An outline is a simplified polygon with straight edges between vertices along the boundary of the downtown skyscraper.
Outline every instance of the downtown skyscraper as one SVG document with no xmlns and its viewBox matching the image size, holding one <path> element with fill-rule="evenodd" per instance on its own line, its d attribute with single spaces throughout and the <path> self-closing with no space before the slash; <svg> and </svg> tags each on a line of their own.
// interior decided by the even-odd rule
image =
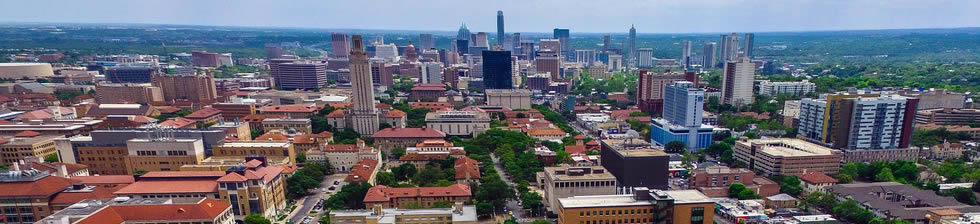
<svg viewBox="0 0 980 224">
<path fill-rule="evenodd" d="M 715 53 L 718 49 L 718 45 L 714 42 L 704 43 L 704 49 L 701 50 L 701 67 L 708 68 L 716 67 L 714 65 L 718 63 L 715 57 Z"/>
<path fill-rule="evenodd" d="M 512 73 L 513 67 L 511 53 L 510 51 L 505 51 L 487 50 L 482 52 L 483 61 L 482 66 L 483 76 L 485 89 L 512 89 L 513 87 Z"/>
<path fill-rule="evenodd" d="M 571 51 L 569 43 L 570 33 L 569 29 L 565 29 L 555 28 L 553 32 L 553 38 L 559 40 L 561 48 L 560 51 L 560 55 L 566 60 L 571 60 Z"/>
<path fill-rule="evenodd" d="M 463 23 L 459 29 L 458 32 L 456 40 L 470 40 L 471 34 L 470 30 L 466 27 L 465 23 Z"/>
<path fill-rule="evenodd" d="M 754 40 L 754 34 L 752 33 L 746 33 L 744 36 L 744 42 L 743 49 L 742 51 L 744 56 L 751 58 L 753 56 Z"/>
<path fill-rule="evenodd" d="M 504 45 L 505 40 L 504 19 L 503 13 L 501 10 L 497 10 L 497 37 L 496 41 L 497 45 L 501 46 L 502 47 L 507 47 L 505 46 Z"/>
<path fill-rule="evenodd" d="M 350 51 L 350 40 L 347 35 L 348 34 L 342 33 L 331 33 L 332 53 L 335 58 L 348 58 Z"/>
<path fill-rule="evenodd" d="M 682 66 L 686 69 L 690 69 L 691 68 L 692 58 L 692 44 L 690 40 L 686 40 L 682 42 L 682 53 L 681 62 Z"/>
<path fill-rule="evenodd" d="M 631 25 L 631 27 L 629 31 L 628 44 L 627 64 L 631 66 L 635 66 L 636 48 L 636 31 L 635 27 Z"/>
<path fill-rule="evenodd" d="M 718 56 L 722 64 L 735 60 L 738 56 L 739 47 L 738 34 L 734 33 L 729 34 L 722 34 L 721 37 L 720 47 L 719 51 L 720 53 Z"/>
<path fill-rule="evenodd" d="M 367 54 L 364 50 L 363 40 L 359 34 L 352 37 L 353 48 L 350 54 L 350 60 L 349 64 L 352 93 L 353 109 L 351 109 L 353 129 L 363 136 L 374 134 L 379 128 L 380 123 L 374 100 L 373 80 L 371 70 L 370 62 Z"/>
</svg>

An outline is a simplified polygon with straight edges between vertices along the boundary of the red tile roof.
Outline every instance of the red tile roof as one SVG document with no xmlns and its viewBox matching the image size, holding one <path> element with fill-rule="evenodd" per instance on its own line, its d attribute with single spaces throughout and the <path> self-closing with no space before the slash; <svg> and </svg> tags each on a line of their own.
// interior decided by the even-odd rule
<svg viewBox="0 0 980 224">
<path fill-rule="evenodd" d="M 242 121 L 247 122 L 260 122 L 266 119 L 273 118 L 283 118 L 287 117 L 285 115 L 275 114 L 251 114 L 244 117 L 243 117 Z"/>
<path fill-rule="evenodd" d="M 585 140 L 586 138 L 586 137 L 580 134 L 581 135 L 577 135 L 573 138 L 576 140 Z"/>
<path fill-rule="evenodd" d="M 192 127 L 195 123 L 196 125 L 196 121 L 189 119 L 181 117 L 177 117 L 179 118 L 169 119 L 160 123 L 159 126 L 163 127 L 182 128 L 187 128 Z"/>
<path fill-rule="evenodd" d="M 448 155 L 450 154 L 429 154 L 409 153 L 411 154 L 406 154 L 399 157 L 400 162 L 401 161 L 422 161 L 437 160 L 441 160 L 445 159 L 450 156 Z"/>
<path fill-rule="evenodd" d="M 586 146 L 582 145 L 566 145 L 564 148 L 564 150 L 570 154 L 584 154 L 586 150 Z"/>
<path fill-rule="evenodd" d="M 166 222 L 181 221 L 211 220 L 215 219 L 230 208 L 229 204 L 225 202 L 212 199 L 205 199 L 195 204 L 165 204 L 143 205 L 114 205 L 103 209 L 83 219 L 79 220 L 76 224 L 113 224 L 131 222 L 143 222 L 162 221 Z"/>
<path fill-rule="evenodd" d="M 400 110 L 396 109 L 391 109 L 387 114 L 386 112 L 385 117 L 394 118 L 398 118 L 405 117 L 407 114 L 404 112 Z"/>
<path fill-rule="evenodd" d="M 214 116 L 219 115 L 222 111 L 218 109 L 212 108 L 205 108 L 194 112 L 185 116 L 185 118 L 194 119 L 205 119 Z"/>
<path fill-rule="evenodd" d="M 441 84 L 417 84 L 410 90 L 413 91 L 446 91 L 445 85 Z"/>
<path fill-rule="evenodd" d="M 528 135 L 534 136 L 541 135 L 564 135 L 566 134 L 563 130 L 555 128 L 551 129 L 527 129 Z"/>
<path fill-rule="evenodd" d="M 301 105 L 278 105 L 266 106 L 259 109 L 262 113 L 282 113 L 286 112 L 291 113 L 312 113 L 318 110 L 323 107 L 315 104 L 311 104 L 307 105 L 303 104 Z"/>
<path fill-rule="evenodd" d="M 190 177 L 210 177 L 217 178 L 225 175 L 225 172 L 221 171 L 152 171 L 140 176 L 140 178 L 167 178 Z"/>
<path fill-rule="evenodd" d="M 66 178 L 54 176 L 48 176 L 35 181 L 13 182 L 6 182 L 0 183 L 0 197 L 40 196 L 48 197 L 65 189 L 66 187 L 71 186 L 71 181 Z"/>
<path fill-rule="evenodd" d="M 36 110 L 28 112 L 25 113 L 13 119 L 13 120 L 17 121 L 36 120 L 42 120 L 51 119 L 55 116 L 54 115 L 46 109 L 41 109 L 43 110 Z"/>
<path fill-rule="evenodd" d="M 447 102 L 413 102 L 409 103 L 411 108 L 413 109 L 422 108 L 426 108 L 434 111 L 443 110 L 448 110 L 454 108 L 453 105 Z"/>
<path fill-rule="evenodd" d="M 802 180 L 811 183 L 818 184 L 833 183 L 837 183 L 837 180 L 821 172 L 817 171 L 807 171 L 806 173 L 796 175 Z"/>
<path fill-rule="evenodd" d="M 129 175 L 104 175 L 100 176 L 76 176 L 69 178 L 74 181 L 79 181 L 82 183 L 91 185 L 106 184 L 130 184 L 135 182 L 134 177 Z"/>
<path fill-rule="evenodd" d="M 454 168 L 456 172 L 456 180 L 471 178 L 469 179 L 480 179 L 479 163 L 475 160 L 468 157 L 464 157 L 456 160 Z"/>
<path fill-rule="evenodd" d="M 327 115 L 326 116 L 326 117 L 331 118 L 344 118 L 345 114 L 345 111 L 341 109 L 338 109 L 333 111 Z"/>
<path fill-rule="evenodd" d="M 156 106 L 155 109 L 157 109 L 160 113 L 165 114 L 172 114 L 177 112 L 180 111 L 180 108 L 175 107 L 171 106 Z"/>
<path fill-rule="evenodd" d="M 371 137 L 378 138 L 445 138 L 446 134 L 436 129 L 428 128 L 388 128 L 380 130 Z"/>
<path fill-rule="evenodd" d="M 345 179 L 346 182 L 355 182 L 368 181 L 375 171 L 377 167 L 378 161 L 373 159 L 363 159 L 357 163 L 354 167 L 352 167 L 349 174 Z"/>
<path fill-rule="evenodd" d="M 369 189 L 364 199 L 364 202 L 386 202 L 396 198 L 411 197 L 436 197 L 459 196 L 471 196 L 472 194 L 468 185 L 460 184 L 455 184 L 447 187 L 406 187 L 396 188 L 380 185 L 375 186 Z"/>
<path fill-rule="evenodd" d="M 108 189 L 103 187 L 96 186 L 90 191 L 83 191 L 63 192 L 58 194 L 52 199 L 51 199 L 50 203 L 55 204 L 73 204 L 86 199 L 113 199 L 116 195 L 112 191 L 112 189 Z"/>
<path fill-rule="evenodd" d="M 142 181 L 138 181 L 123 188 L 115 192 L 117 195 L 134 194 L 152 194 L 175 193 L 211 193 L 218 192 L 217 182 L 213 180 L 146 180 Z"/>
<path fill-rule="evenodd" d="M 14 137 L 35 137 L 41 135 L 41 133 L 33 131 L 27 130 L 25 130 L 14 135 Z"/>
<path fill-rule="evenodd" d="M 277 132 L 270 132 L 262 135 L 254 139 L 256 141 L 288 141 L 289 139 L 290 138 Z"/>
</svg>

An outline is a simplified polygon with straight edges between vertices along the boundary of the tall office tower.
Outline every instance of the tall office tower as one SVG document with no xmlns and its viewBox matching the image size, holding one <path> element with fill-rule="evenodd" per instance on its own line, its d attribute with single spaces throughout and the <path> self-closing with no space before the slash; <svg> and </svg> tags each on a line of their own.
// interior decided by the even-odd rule
<svg viewBox="0 0 980 224">
<path fill-rule="evenodd" d="M 421 67 L 422 72 L 422 76 L 420 80 L 423 83 L 430 83 L 439 84 L 443 83 L 443 79 L 444 79 L 442 63 L 436 62 L 424 62 Z"/>
<path fill-rule="evenodd" d="M 665 145 L 672 141 L 680 141 L 686 144 L 689 151 L 694 151 L 700 148 L 704 148 L 712 143 L 713 128 L 702 124 L 703 117 L 704 91 L 703 89 L 696 88 L 692 82 L 684 81 L 681 81 L 668 85 L 664 89 L 664 98 L 663 119 L 654 119 L 651 124 L 651 139 L 659 145 Z"/>
<path fill-rule="evenodd" d="M 383 86 L 390 88 L 393 87 L 393 70 L 385 68 L 393 65 L 383 62 L 384 61 L 374 62 L 373 61 L 369 64 L 371 65 L 372 83 L 378 83 Z"/>
<path fill-rule="evenodd" d="M 717 47 L 717 44 L 713 42 L 709 43 L 705 43 L 704 48 L 703 46 L 702 61 L 702 67 L 705 68 L 710 68 L 715 66 L 716 64 L 715 52 Z"/>
<path fill-rule="evenodd" d="M 570 34 L 568 29 L 563 29 L 555 28 L 553 32 L 553 38 L 558 39 L 561 47 L 560 52 L 562 57 L 564 57 L 564 60 L 571 60 L 571 50 L 569 40 Z"/>
<path fill-rule="evenodd" d="M 521 50 L 521 34 L 519 33 L 513 33 L 511 40 L 512 48 L 512 52 L 520 52 Z"/>
<path fill-rule="evenodd" d="M 279 45 L 273 44 L 266 44 L 265 47 L 265 51 L 266 59 L 272 59 L 281 57 L 283 55 L 283 51 L 282 49 Z"/>
<path fill-rule="evenodd" d="M 618 72 L 623 70 L 624 66 L 623 60 L 623 56 L 621 55 L 609 55 L 608 66 L 609 71 L 614 72 Z"/>
<path fill-rule="evenodd" d="M 349 38 L 347 34 L 341 33 L 331 33 L 332 46 L 333 52 L 333 56 L 337 58 L 348 58 L 350 51 L 350 42 Z"/>
<path fill-rule="evenodd" d="M 682 66 L 686 69 L 690 69 L 691 67 L 692 57 L 691 42 L 690 40 L 686 40 L 682 42 L 682 53 L 681 62 Z"/>
<path fill-rule="evenodd" d="M 739 54 L 739 44 L 740 46 L 738 39 L 739 39 L 738 34 L 734 33 L 731 34 L 726 36 L 729 38 L 725 41 L 729 41 L 725 45 L 725 61 L 732 61 L 736 60 Z"/>
<path fill-rule="evenodd" d="M 743 49 L 742 51 L 744 56 L 751 58 L 753 56 L 754 38 L 754 34 L 752 33 L 747 33 L 745 34 L 744 35 L 744 44 Z"/>
<path fill-rule="evenodd" d="M 471 34 L 467 27 L 466 26 L 464 22 L 459 29 L 458 32 L 456 40 L 470 40 Z"/>
<path fill-rule="evenodd" d="M 500 51 L 488 50 L 482 52 L 483 59 L 482 70 L 485 89 L 512 89 L 512 68 L 511 55 L 510 51 Z"/>
<path fill-rule="evenodd" d="M 555 82 L 561 79 L 560 72 L 561 66 L 561 62 L 559 57 L 558 52 L 547 50 L 543 51 L 538 51 L 533 59 L 535 63 L 536 73 L 541 74 L 545 73 L 550 74 L 550 81 Z"/>
<path fill-rule="evenodd" d="M 361 35 L 354 35 L 352 38 L 353 48 L 350 54 L 350 61 L 349 65 L 352 90 L 353 109 L 351 110 L 352 116 L 353 129 L 363 136 L 374 134 L 379 128 L 379 121 L 378 114 L 375 107 L 374 97 L 373 83 L 370 65 L 367 55 L 364 51 L 363 41 Z"/>
<path fill-rule="evenodd" d="M 535 54 L 535 43 L 530 41 L 526 42 L 520 43 L 520 48 L 519 55 L 524 57 L 523 60 L 534 60 Z"/>
<path fill-rule="evenodd" d="M 327 83 L 326 72 L 327 68 L 326 63 L 319 61 L 306 61 L 294 59 L 281 58 L 270 60 L 269 64 L 270 68 L 270 74 L 278 87 L 285 90 L 304 89 L 316 89 L 321 88 Z"/>
<path fill-rule="evenodd" d="M 641 48 L 637 50 L 636 59 L 636 66 L 642 68 L 652 68 L 653 66 L 653 49 L 651 48 Z"/>
<path fill-rule="evenodd" d="M 469 44 L 469 40 L 463 39 L 460 39 L 456 40 L 456 50 L 459 55 L 461 55 L 468 54 L 470 45 Z"/>
<path fill-rule="evenodd" d="M 163 94 L 164 100 L 171 103 L 180 101 L 191 102 L 194 108 L 200 108 L 217 102 L 217 92 L 214 78 L 210 72 L 202 74 L 176 74 L 154 73 L 153 78 L 153 85 L 159 87 Z"/>
<path fill-rule="evenodd" d="M 502 11 L 498 9 L 497 14 L 497 37 L 496 41 L 497 45 L 501 46 L 502 47 L 507 47 L 503 44 L 504 42 L 505 37 L 504 22 L 504 16 Z"/>
<path fill-rule="evenodd" d="M 475 34 L 474 45 L 476 47 L 484 47 L 488 49 L 490 49 L 487 33 L 483 32 L 477 32 L 479 33 Z"/>
<path fill-rule="evenodd" d="M 610 43 L 611 39 L 610 34 L 609 36 L 608 34 L 603 36 L 603 51 L 611 49 Z"/>
<path fill-rule="evenodd" d="M 420 34 L 419 39 L 419 47 L 423 50 L 425 50 L 435 48 L 433 36 L 432 34 Z"/>
<path fill-rule="evenodd" d="M 541 39 L 541 43 L 540 41 L 538 48 L 539 48 L 538 51 L 551 51 L 557 53 L 561 53 L 561 41 L 557 39 Z"/>
<path fill-rule="evenodd" d="M 576 58 L 576 62 L 588 66 L 592 65 L 595 62 L 596 58 L 596 54 L 595 50 L 576 50 L 575 52 Z"/>
<path fill-rule="evenodd" d="M 724 74 L 722 78 L 722 96 L 721 103 L 734 105 L 736 107 L 753 103 L 753 90 L 755 70 L 755 64 L 746 57 L 739 57 L 732 61 L 726 62 L 723 70 Z"/>
<path fill-rule="evenodd" d="M 640 110 L 654 115 L 658 115 L 663 111 L 664 97 L 663 89 L 667 85 L 676 82 L 686 80 L 683 74 L 674 72 L 675 73 L 667 73 L 659 74 L 655 72 L 648 72 L 645 70 L 640 70 L 638 78 L 636 96 L 636 101 Z M 697 81 L 695 80 L 688 80 L 686 81 Z"/>
<path fill-rule="evenodd" d="M 629 31 L 628 44 L 628 53 L 626 59 L 627 60 L 627 64 L 631 66 L 635 66 L 635 61 L 636 53 L 636 32 L 635 27 L 631 25 L 631 27 Z"/>
<path fill-rule="evenodd" d="M 835 149 L 855 150 L 900 149 L 908 148 L 913 130 L 912 126 L 915 121 L 914 115 L 919 99 L 893 95 L 882 96 L 876 93 L 864 93 L 850 92 L 827 95 L 826 99 L 815 99 L 805 98 L 801 101 L 799 135 L 809 140 L 831 145 Z"/>
</svg>

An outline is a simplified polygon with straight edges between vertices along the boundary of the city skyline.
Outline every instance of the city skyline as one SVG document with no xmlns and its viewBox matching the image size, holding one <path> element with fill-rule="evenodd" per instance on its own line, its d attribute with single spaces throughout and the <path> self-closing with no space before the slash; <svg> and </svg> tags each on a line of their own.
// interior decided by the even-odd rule
<svg viewBox="0 0 980 224">
<path fill-rule="evenodd" d="M 885 2 L 866 0 L 842 2 L 800 1 L 791 3 L 759 1 L 643 2 L 625 0 L 608 2 L 574 1 L 556 1 L 552 0 L 525 2 L 506 0 L 486 3 L 482 10 L 450 10 L 463 4 L 453 1 L 440 0 L 422 4 L 386 0 L 355 2 L 344 2 L 344 7 L 322 2 L 298 2 L 287 5 L 272 2 L 248 1 L 233 5 L 216 2 L 173 1 L 163 2 L 133 2 L 105 0 L 100 4 L 67 1 L 57 4 L 34 2 L 0 2 L 0 23 L 70 23 L 157 24 L 256 27 L 388 30 L 454 31 L 462 22 L 475 31 L 494 32 L 496 27 L 495 12 L 501 10 L 508 16 L 507 32 L 545 32 L 556 27 L 570 28 L 574 33 L 623 33 L 634 23 L 640 33 L 684 33 L 818 31 L 980 27 L 980 15 L 971 14 L 971 9 L 980 7 L 980 2 L 947 0 L 924 2 L 915 1 Z M 589 13 L 603 16 L 581 16 L 585 8 Z M 42 11 L 18 9 L 39 7 L 47 9 Z M 118 7 L 98 7 L 101 5 L 115 5 Z M 364 8 L 368 11 L 354 10 L 350 8 Z M 413 16 L 404 16 L 410 11 Z"/>
</svg>

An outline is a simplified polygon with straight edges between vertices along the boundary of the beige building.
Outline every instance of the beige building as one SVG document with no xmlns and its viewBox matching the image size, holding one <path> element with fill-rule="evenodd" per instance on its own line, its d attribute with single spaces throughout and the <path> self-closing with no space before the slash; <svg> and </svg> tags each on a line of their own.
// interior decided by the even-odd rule
<svg viewBox="0 0 980 224">
<path fill-rule="evenodd" d="M 559 199 L 559 208 L 556 212 L 558 216 L 558 223 L 657 223 L 675 223 L 679 224 L 696 223 L 701 224 L 712 223 L 714 219 L 715 202 L 708 197 L 695 190 L 651 190 L 642 187 L 633 189 L 633 194 L 621 194 L 578 196 Z"/>
<path fill-rule="evenodd" d="M 550 211 L 558 211 L 558 199 L 576 196 L 603 195 L 611 195 L 616 194 L 616 180 L 615 176 L 607 172 L 604 167 L 600 166 L 570 167 L 566 165 L 558 167 L 545 167 L 543 172 L 537 172 L 538 185 L 544 192 L 543 196 L 545 204 Z"/>
<path fill-rule="evenodd" d="M 498 106 L 507 107 L 513 109 L 530 109 L 531 107 L 530 98 L 531 94 L 530 90 L 524 89 L 486 89 L 486 104 L 492 106 Z"/>
<path fill-rule="evenodd" d="M 198 108 L 217 102 L 217 91 L 215 85 L 214 78 L 211 73 L 201 74 L 172 74 L 154 73 L 152 78 L 154 86 L 160 87 L 163 93 L 164 98 L 168 103 L 172 103 L 176 101 L 188 101 L 194 104 L 193 107 Z"/>
<path fill-rule="evenodd" d="M 305 152 L 308 161 L 319 162 L 329 161 L 335 172 L 349 172 L 361 161 L 365 159 L 371 159 L 377 161 L 381 161 L 380 150 L 365 145 L 364 141 L 358 139 L 357 144 L 350 145 L 338 144 L 331 144 L 320 147 L 313 148 Z"/>
<path fill-rule="evenodd" d="M 180 166 L 197 164 L 201 161 L 205 159 L 204 147 L 202 139 L 179 139 L 157 138 L 150 139 L 143 138 L 139 139 L 131 139 L 126 142 L 127 146 L 128 155 L 124 158 L 128 174 L 134 174 L 138 171 L 175 171 L 180 170 Z"/>
<path fill-rule="evenodd" d="M 296 165 L 296 153 L 292 143 L 288 142 L 261 142 L 237 141 L 235 142 L 226 142 L 220 145 L 215 145 L 212 151 L 214 156 L 235 156 L 244 159 L 246 156 L 259 155 L 265 156 L 270 161 L 275 161 L 284 158 L 288 158 L 289 164 Z"/>
<path fill-rule="evenodd" d="M 487 113 L 476 111 L 436 111 L 425 114 L 426 127 L 439 130 L 450 136 L 475 136 L 490 128 L 490 119 Z"/>
<path fill-rule="evenodd" d="M 284 132 L 288 132 L 293 131 L 301 133 L 312 133 L 311 119 L 305 118 L 270 118 L 262 121 L 262 129 L 266 132 L 277 130 Z"/>
<path fill-rule="evenodd" d="M 840 151 L 835 150 L 799 139 L 784 138 L 768 139 L 752 139 L 742 138 L 734 145 L 735 159 L 739 162 L 746 164 L 749 169 L 761 171 L 764 175 L 791 175 L 800 174 L 806 171 L 818 171 L 830 175 L 837 174 L 841 165 L 843 155 Z"/>
<path fill-rule="evenodd" d="M 96 102 L 103 104 L 121 104 L 132 103 L 149 104 L 164 101 L 163 93 L 161 89 L 148 83 L 136 84 L 138 83 L 120 83 L 116 84 L 106 83 L 101 83 L 96 86 Z"/>
<path fill-rule="evenodd" d="M 915 117 L 916 123 L 923 124 L 929 124 L 929 123 L 941 125 L 966 125 L 970 123 L 975 123 L 980 122 L 980 109 L 964 109 L 942 108 L 936 109 L 922 110 L 916 111 Z"/>
<path fill-rule="evenodd" d="M 225 130 L 226 136 L 232 137 L 238 140 L 243 141 L 248 141 L 252 140 L 250 127 L 249 124 L 250 123 L 238 121 L 234 122 L 229 122 L 219 121 L 218 123 L 211 126 L 210 129 L 220 129 Z"/>
<path fill-rule="evenodd" d="M 54 142 L 54 139 L 61 137 L 56 135 L 41 135 L 40 133 L 31 131 L 24 131 L 13 136 L 6 136 L 0 137 L 0 164 L 7 166 L 9 166 L 27 157 L 45 158 L 46 156 L 57 153 Z"/>
<path fill-rule="evenodd" d="M 463 224 L 474 224 L 479 223 L 477 217 L 475 205 L 465 206 L 458 202 L 453 208 L 419 209 L 387 209 L 377 206 L 370 210 L 332 210 L 329 215 L 332 222 L 337 223 L 356 223 L 379 224 L 414 223 L 440 223 Z"/>
</svg>

